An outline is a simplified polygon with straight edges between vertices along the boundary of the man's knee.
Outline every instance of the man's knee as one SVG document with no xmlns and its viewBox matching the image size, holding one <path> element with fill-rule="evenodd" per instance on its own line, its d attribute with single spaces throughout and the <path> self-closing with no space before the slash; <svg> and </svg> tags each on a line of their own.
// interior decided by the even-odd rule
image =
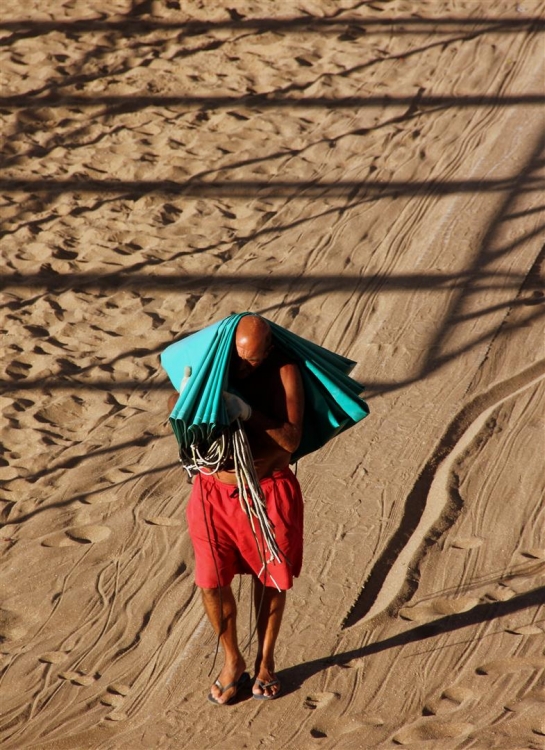
<svg viewBox="0 0 545 750">
<path fill-rule="evenodd" d="M 212 588 L 204 587 L 199 587 L 201 591 L 202 597 L 207 600 L 212 600 L 214 601 L 219 600 L 223 597 L 228 596 L 232 593 L 231 586 L 227 584 L 227 586 L 218 587 L 218 586 Z"/>
</svg>

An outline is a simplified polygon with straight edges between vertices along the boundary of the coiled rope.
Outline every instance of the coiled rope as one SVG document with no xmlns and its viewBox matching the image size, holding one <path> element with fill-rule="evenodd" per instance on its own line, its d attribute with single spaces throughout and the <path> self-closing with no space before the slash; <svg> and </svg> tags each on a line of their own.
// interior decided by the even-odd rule
<svg viewBox="0 0 545 750">
<path fill-rule="evenodd" d="M 191 478 L 198 473 L 209 475 L 219 471 L 229 456 L 233 458 L 239 501 L 243 510 L 248 518 L 261 560 L 262 570 L 266 570 L 268 564 L 275 560 L 280 562 L 281 552 L 275 538 L 273 525 L 267 514 L 265 497 L 255 467 L 248 439 L 241 421 L 237 418 L 230 428 L 226 428 L 206 447 L 193 444 L 188 449 L 180 448 L 180 461 Z"/>
<path fill-rule="evenodd" d="M 204 447 L 197 444 L 191 444 L 188 449 L 181 446 L 179 453 L 180 460 L 184 468 L 187 472 L 190 478 L 194 476 L 198 473 L 209 474 L 217 473 L 228 457 L 230 450 L 230 432 L 227 427 L 219 433 L 218 437 L 211 441 L 209 445 Z"/>
<path fill-rule="evenodd" d="M 257 521 L 261 535 L 269 554 L 268 558 L 264 555 L 260 543 L 257 544 L 263 566 L 261 573 L 272 560 L 280 561 L 281 552 L 277 544 L 274 533 L 274 526 L 268 517 L 264 493 L 257 475 L 249 443 L 241 421 L 237 419 L 232 434 L 232 445 L 235 471 L 240 503 L 250 522 L 254 538 L 258 541 L 255 521 Z"/>
</svg>

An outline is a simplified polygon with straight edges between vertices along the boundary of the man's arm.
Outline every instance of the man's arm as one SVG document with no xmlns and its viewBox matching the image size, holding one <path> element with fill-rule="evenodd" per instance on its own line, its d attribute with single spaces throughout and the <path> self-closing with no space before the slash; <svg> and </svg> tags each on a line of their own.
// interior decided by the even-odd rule
<svg viewBox="0 0 545 750">
<path fill-rule="evenodd" d="M 192 373 L 192 366 L 185 366 L 184 371 L 184 375 L 180 385 L 179 393 L 177 392 L 171 394 L 167 402 L 169 413 L 173 410 L 176 403 L 178 399 L 184 390 Z"/>
<path fill-rule="evenodd" d="M 174 408 L 175 405 L 178 400 L 179 396 L 179 392 L 174 392 L 169 396 L 167 404 L 169 413 L 170 414 Z"/>
<path fill-rule="evenodd" d="M 279 372 L 283 393 L 275 394 L 274 400 L 280 414 L 278 419 L 271 418 L 254 409 L 248 422 L 249 426 L 263 431 L 278 444 L 281 449 L 293 454 L 301 442 L 304 408 L 304 390 L 301 376 L 297 365 L 290 363 L 282 366 Z"/>
</svg>

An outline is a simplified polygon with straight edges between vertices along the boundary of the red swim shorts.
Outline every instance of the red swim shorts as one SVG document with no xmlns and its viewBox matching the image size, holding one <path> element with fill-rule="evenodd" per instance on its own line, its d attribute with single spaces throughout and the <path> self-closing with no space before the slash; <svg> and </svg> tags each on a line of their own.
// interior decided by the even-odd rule
<svg viewBox="0 0 545 750">
<path fill-rule="evenodd" d="M 236 574 L 255 574 L 264 585 L 286 590 L 293 586 L 293 578 L 299 575 L 302 563 L 303 529 L 303 502 L 298 481 L 290 469 L 286 468 L 260 481 L 265 496 L 268 516 L 274 526 L 275 539 L 281 551 L 280 562 L 273 560 L 264 567 L 249 520 L 240 503 L 237 486 L 221 482 L 213 475 L 196 475 L 186 513 L 188 526 L 195 554 L 195 584 L 203 589 L 229 585 Z"/>
</svg>

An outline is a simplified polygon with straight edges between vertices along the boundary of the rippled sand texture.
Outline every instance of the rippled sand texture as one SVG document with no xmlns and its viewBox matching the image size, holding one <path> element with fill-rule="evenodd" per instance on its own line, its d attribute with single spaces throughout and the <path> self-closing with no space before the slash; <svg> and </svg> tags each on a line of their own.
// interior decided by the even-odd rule
<svg viewBox="0 0 545 750">
<path fill-rule="evenodd" d="M 545 7 L 542 1 L 408 0 L 265 2 L 27 0 L 0 9 L 1 235 L 3 310 L 0 632 L 1 701 L 0 740 L 7 750 L 176 750 L 413 748 L 490 750 L 545 747 L 544 303 L 543 135 Z M 276 655 L 284 696 L 274 703 L 251 701 L 248 694 L 223 711 L 206 703 L 216 645 L 193 584 L 193 559 L 183 514 L 189 491 L 167 418 L 168 385 L 157 355 L 172 341 L 240 309 L 257 311 L 291 330 L 359 361 L 355 376 L 366 383 L 371 416 L 297 467 L 306 500 L 306 564 L 290 598 Z M 240 590 L 240 635 L 248 635 L 250 590 L 246 580 Z"/>
</svg>

